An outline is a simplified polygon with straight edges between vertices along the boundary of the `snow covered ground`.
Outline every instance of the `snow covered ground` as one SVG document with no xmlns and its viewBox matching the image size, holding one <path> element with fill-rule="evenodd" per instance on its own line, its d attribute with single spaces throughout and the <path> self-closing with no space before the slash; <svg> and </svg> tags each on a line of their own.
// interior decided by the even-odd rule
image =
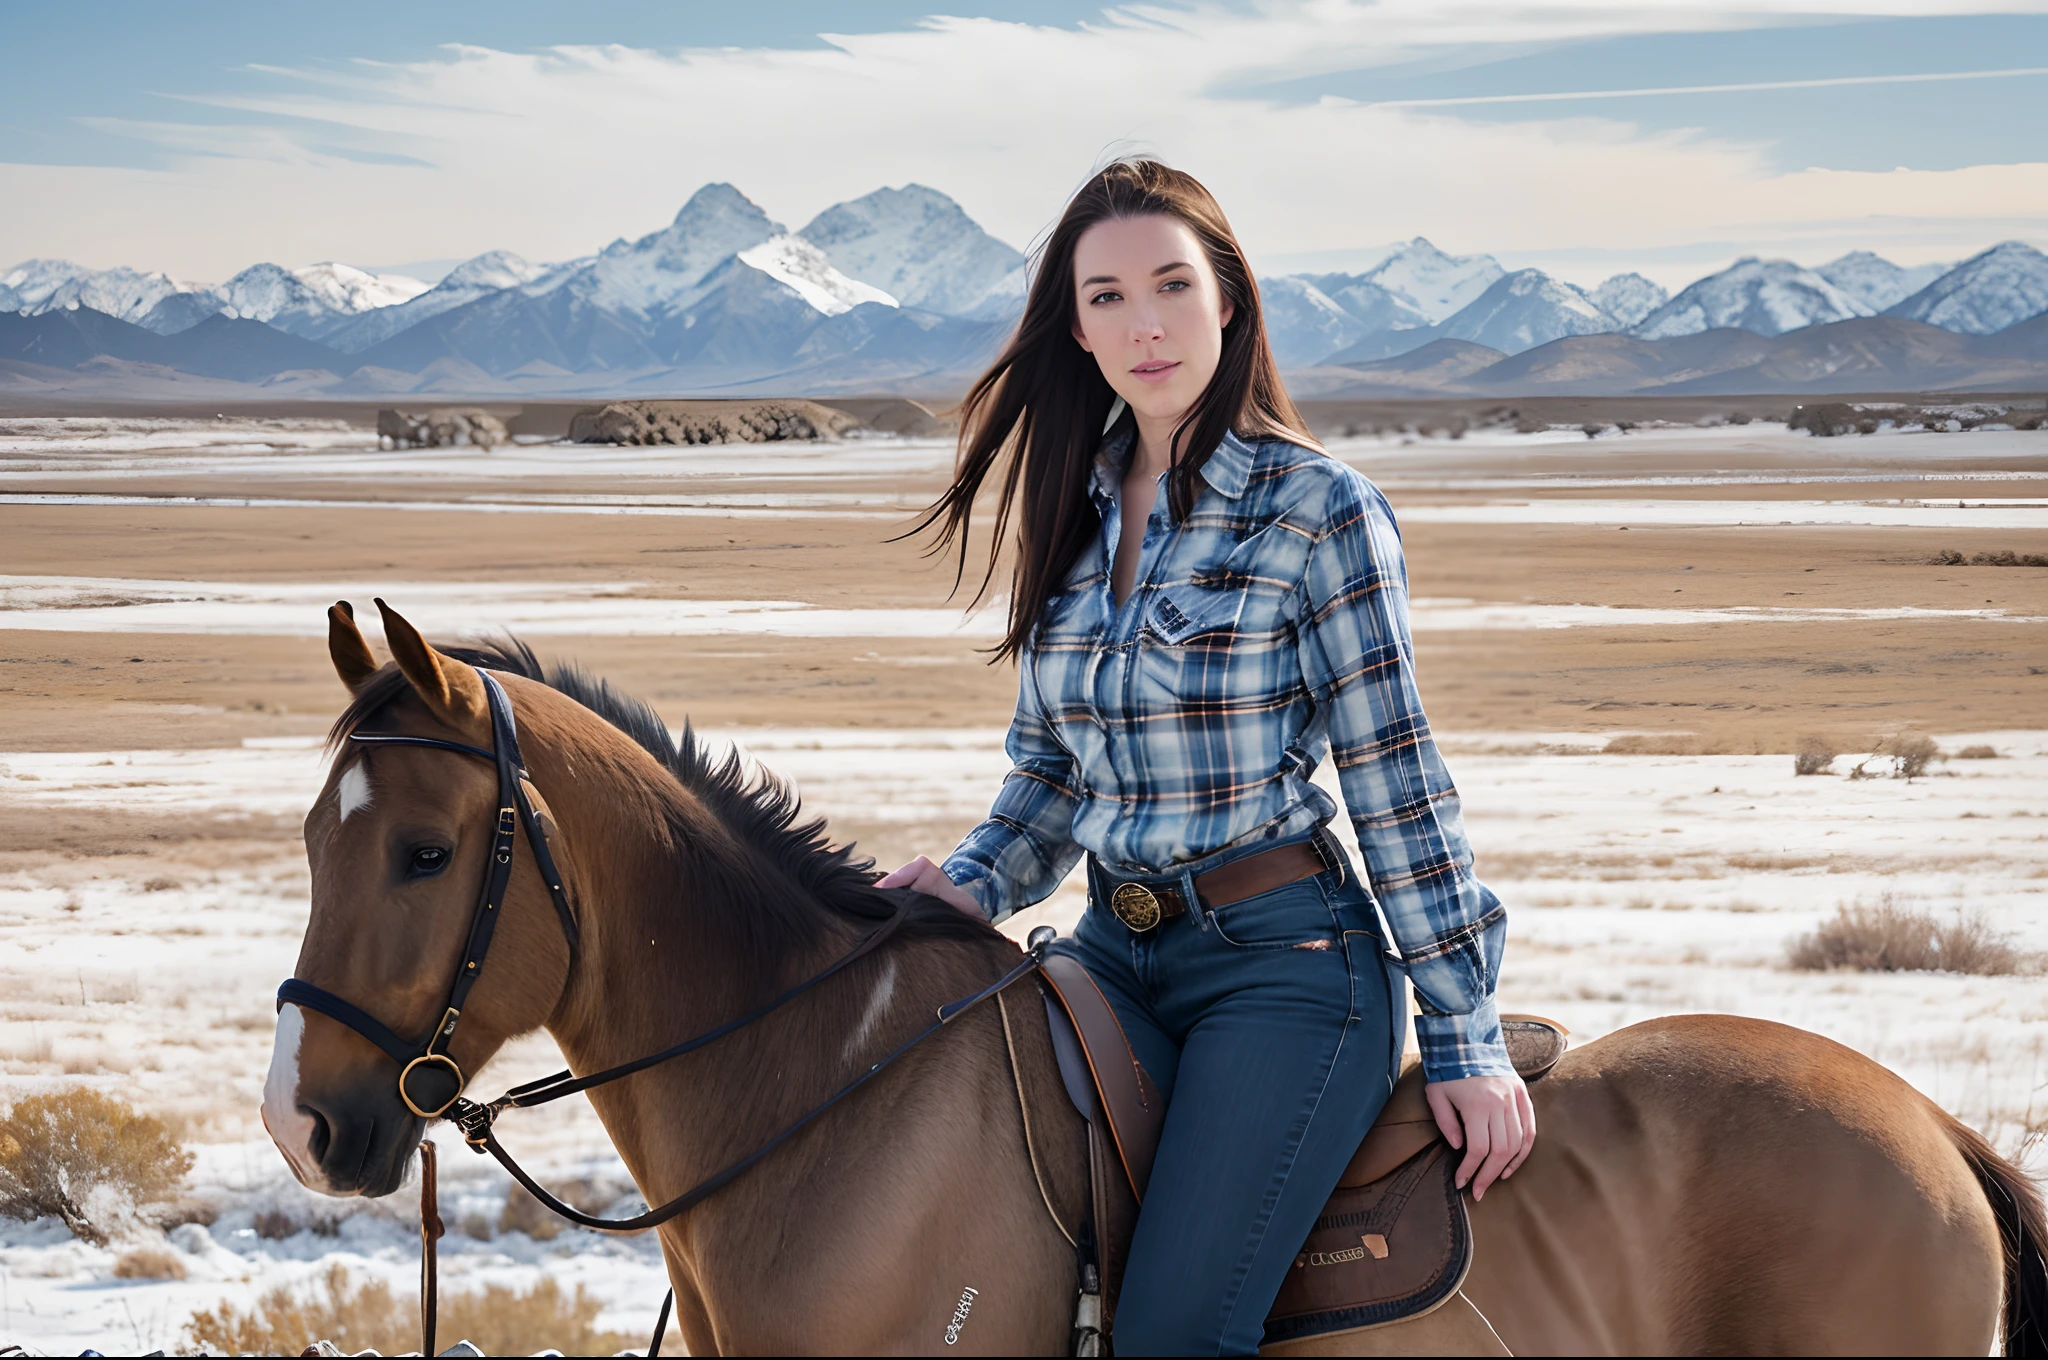
<svg viewBox="0 0 2048 1360">
<path fill-rule="evenodd" d="M 381 625 L 367 602 L 382 594 L 419 626 L 439 636 L 462 636 L 479 615 L 493 620 L 489 635 L 549 636 L 576 635 L 855 637 L 874 638 L 1000 637 L 1007 621 L 1000 597 L 966 617 L 957 609 L 827 609 L 792 600 L 699 600 L 638 595 L 644 583 L 324 582 L 287 584 L 74 577 L 0 576 L 0 629 L 92 633 L 182 633 L 324 637 L 324 607 L 338 599 L 353 600 L 367 632 L 381 639 Z M 1459 597 L 1413 601 L 1409 617 L 1414 632 L 1685 625 L 1768 622 L 1808 624 L 1868 620 L 1974 619 L 1992 623 L 2039 624 L 2046 619 L 1997 609 L 1748 607 L 1694 609 L 1485 603 Z"/>
<path fill-rule="evenodd" d="M 1931 910 L 1976 909 L 2030 951 L 2048 946 L 2048 732 L 1942 734 L 1944 749 L 1990 744 L 1998 758 L 1946 761 L 1918 781 L 1794 778 L 1788 757 L 1604 755 L 1600 736 L 1478 732 L 1446 740 L 1484 876 L 1513 909 L 1503 1004 L 1563 1019 L 1583 1041 L 1641 1018 L 1687 1010 L 1735 1011 L 1814 1028 L 1874 1056 L 2010 1149 L 2048 1112 L 2048 990 L 2040 976 L 1804 974 L 1785 967 L 1785 943 L 1845 904 L 1893 897 Z M 54 860 L 0 874 L 0 1066 L 10 1095 L 88 1081 L 181 1121 L 200 1158 L 191 1186 L 218 1217 L 162 1233 L 141 1228 L 106 1251 L 75 1242 L 59 1224 L 0 1221 L 0 1334 L 51 1351 L 171 1344 L 193 1309 L 307 1278 L 331 1259 L 411 1288 L 417 1245 L 405 1194 L 380 1202 L 318 1200 L 296 1187 L 253 1119 L 271 1036 L 271 989 L 291 968 L 305 916 L 305 864 L 290 844 L 228 838 L 111 860 Z M 1006 767 L 999 730 L 782 729 L 715 732 L 799 783 L 809 803 L 869 839 L 893 824 L 960 828 L 977 816 Z M 313 742 L 291 740 L 220 750 L 0 754 L 0 801 L 30 806 L 88 806 L 211 819 L 229 833 L 238 819 L 302 811 L 324 776 Z M 450 1145 L 443 1156 L 446 1289 L 474 1281 L 583 1283 L 608 1303 L 605 1326 L 647 1328 L 663 1288 L 654 1241 L 569 1231 L 547 1242 L 497 1229 L 506 1190 L 502 1173 Z M 629 1187 L 592 1115 L 568 1103 L 508 1119 L 506 1140 L 552 1177 Z M 173 1250 L 187 1278 L 163 1282 L 113 1278 L 116 1257 L 144 1241 Z M 554 1066 L 551 1044 L 535 1038 L 516 1045 L 478 1080 L 491 1091 Z M 1069 928 L 1083 902 L 1076 881 L 1005 926 L 1016 937 L 1042 921 Z"/>
</svg>

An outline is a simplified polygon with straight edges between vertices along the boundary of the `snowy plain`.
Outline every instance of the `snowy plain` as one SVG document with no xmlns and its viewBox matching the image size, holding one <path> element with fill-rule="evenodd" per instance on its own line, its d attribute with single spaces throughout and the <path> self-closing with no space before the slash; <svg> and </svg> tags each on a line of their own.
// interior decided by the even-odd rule
<svg viewBox="0 0 2048 1360">
<path fill-rule="evenodd" d="M 1805 974 L 1787 968 L 1786 944 L 1844 905 L 1892 899 L 1938 914 L 1976 910 L 2028 952 L 2048 952 L 2048 732 L 1935 732 L 1944 750 L 1990 745 L 1994 759 L 1949 759 L 1914 781 L 1844 778 L 1863 757 L 1839 756 L 1832 777 L 1795 778 L 1789 756 L 1620 754 L 1613 732 L 1453 732 L 1443 737 L 1483 876 L 1511 908 L 1503 1006 L 1556 1016 L 1583 1041 L 1652 1015 L 1726 1010 L 1814 1028 L 1880 1060 L 2013 1153 L 2048 1116 L 2048 982 L 2041 975 Z M 332 1260 L 411 1290 L 418 1252 L 409 1192 L 379 1202 L 319 1200 L 297 1187 L 254 1118 L 274 1023 L 270 997 L 295 960 L 309 892 L 303 854 L 275 829 L 302 814 L 325 776 L 317 738 L 250 739 L 237 748 L 0 753 L 0 806 L 203 824 L 209 831 L 117 858 L 0 860 L 0 1073 L 8 1095 L 88 1082 L 173 1118 L 199 1159 L 190 1186 L 214 1218 L 161 1233 L 139 1225 L 107 1251 L 74 1241 L 60 1225 L 0 1219 L 0 1336 L 56 1353 L 175 1345 L 191 1311 L 308 1279 Z M 527 443 L 497 450 L 378 451 L 364 429 L 320 421 L 110 421 L 0 422 L 0 502 L 36 505 L 405 507 L 527 514 L 902 518 L 918 506 L 899 487 L 949 466 L 949 443 L 892 439 L 718 449 L 622 449 Z M 1821 440 L 1760 423 L 1735 430 L 1670 427 L 1588 439 L 1580 430 L 1367 436 L 1333 440 L 1333 451 L 1375 477 L 1414 522 L 2030 527 L 2048 520 L 2048 498 L 1916 496 L 1913 482 L 2039 481 L 2043 436 L 2004 430 Z M 267 580 L 258 561 L 243 581 L 22 575 L 0 578 L 0 629 L 308 636 L 333 598 L 353 598 L 374 635 L 369 598 L 381 593 L 436 633 L 480 620 L 533 636 L 738 633 L 808 637 L 987 637 L 1000 608 L 965 623 L 949 610 L 822 610 L 791 600 L 661 600 L 628 582 Z M 980 815 L 1006 766 L 1000 729 L 750 728 L 712 732 L 797 782 L 809 804 L 867 845 L 894 833 L 936 847 Z M 569 1231 L 548 1241 L 499 1228 L 507 1184 L 493 1166 L 443 1144 L 444 1285 L 582 1283 L 607 1303 L 601 1324 L 636 1333 L 650 1326 L 664 1286 L 654 1240 Z M 1973 629 L 2038 628 L 2047 609 L 1644 609 L 1417 599 L 1417 631 L 1967 618 Z M 587 1181 L 625 1198 L 631 1187 L 589 1110 L 571 1101 L 506 1122 L 506 1142 L 551 1181 Z M 559 1066 L 552 1044 L 538 1036 L 514 1044 L 477 1081 L 490 1092 Z M 139 1244 L 174 1252 L 183 1281 L 117 1279 L 114 1261 Z M 1004 927 L 1071 926 L 1083 903 L 1073 880 Z M 2048 1168 L 2040 1143 L 2024 1148 L 2036 1173 Z"/>
<path fill-rule="evenodd" d="M 2041 978 L 1796 973 L 1785 965 L 1786 943 L 1840 907 L 1886 895 L 1939 912 L 1974 909 L 2030 951 L 2048 950 L 2048 733 L 1943 733 L 1944 749 L 1990 744 L 1997 758 L 1946 761 L 1921 780 L 1794 777 L 1788 757 L 1607 755 L 1585 734 L 1478 733 L 1446 738 L 1483 876 L 1510 905 L 1512 937 L 1502 1005 L 1556 1016 L 1583 1041 L 1642 1018 L 1689 1010 L 1731 1011 L 1813 1028 L 1881 1060 L 2012 1151 L 2048 1110 L 2048 989 Z M 169 1235 L 188 1278 L 168 1283 L 111 1278 L 119 1251 L 162 1237 L 144 1228 L 107 1251 L 74 1241 L 58 1224 L 0 1221 L 0 1332 L 44 1347 L 170 1344 L 193 1309 L 307 1278 L 328 1259 L 408 1287 L 417 1263 L 411 1201 L 325 1201 L 299 1190 L 253 1120 L 271 1035 L 270 990 L 290 971 L 306 913 L 304 861 L 284 847 L 251 859 L 14 874 L 0 881 L 0 949 L 11 999 L 0 1028 L 11 1092 L 64 1085 L 89 1072 L 95 1084 L 191 1119 L 200 1160 L 192 1185 L 219 1217 Z M 1007 766 L 1000 729 L 714 731 L 797 784 L 810 805 L 845 825 L 958 825 L 976 816 Z M 291 739 L 218 750 L 0 755 L 0 799 L 32 805 L 121 808 L 219 819 L 302 812 L 325 776 L 316 741 Z M 449 1144 L 443 1163 L 445 1217 L 475 1227 L 446 1239 L 446 1289 L 484 1281 L 530 1283 L 543 1271 L 605 1298 L 607 1326 L 646 1328 L 663 1287 L 654 1241 L 570 1231 L 548 1242 L 492 1229 L 505 1208 L 504 1176 Z M 565 1106 L 518 1116 L 505 1137 L 548 1176 L 611 1184 L 623 1198 L 631 1187 L 588 1109 Z M 551 1044 L 536 1037 L 516 1044 L 477 1080 L 491 1090 L 554 1066 Z M 1014 938 L 1043 922 L 1069 929 L 1083 904 L 1073 879 L 1047 901 L 1005 923 Z"/>
</svg>

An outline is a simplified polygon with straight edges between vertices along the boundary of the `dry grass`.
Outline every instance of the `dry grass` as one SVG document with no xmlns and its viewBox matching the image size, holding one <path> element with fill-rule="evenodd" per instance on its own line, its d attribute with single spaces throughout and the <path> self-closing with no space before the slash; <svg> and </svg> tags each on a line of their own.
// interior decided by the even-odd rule
<svg viewBox="0 0 2048 1360">
<path fill-rule="evenodd" d="M 0 1125 L 0 1213 L 23 1218 L 57 1215 L 81 1239 L 103 1246 L 108 1223 L 94 1220 L 164 1198 L 177 1189 L 193 1162 L 162 1120 L 84 1086 L 26 1098 L 16 1101 Z"/>
<path fill-rule="evenodd" d="M 378 1280 L 352 1281 L 344 1267 L 336 1263 L 299 1291 L 283 1285 L 267 1291 L 246 1311 L 227 1302 L 194 1314 L 187 1326 L 192 1345 L 227 1354 L 295 1355 L 316 1340 L 332 1340 L 347 1354 L 371 1348 L 389 1355 L 416 1350 L 420 1337 L 416 1300 L 399 1297 L 390 1285 Z M 522 1355 L 553 1348 L 567 1354 L 608 1355 L 644 1339 L 598 1328 L 594 1323 L 602 1305 L 579 1285 L 572 1295 L 545 1278 L 526 1291 L 495 1285 L 476 1291 L 442 1294 L 436 1344 L 444 1348 L 458 1339 L 469 1339 L 486 1355 Z"/>
<path fill-rule="evenodd" d="M 113 1276 L 122 1279 L 181 1280 L 186 1278 L 186 1269 L 180 1258 L 173 1252 L 159 1248 L 144 1248 L 125 1253 L 117 1259 L 113 1268 Z"/>
<path fill-rule="evenodd" d="M 1808 735 L 1800 738 L 1795 754 L 1794 767 L 1795 776 L 1815 776 L 1829 773 L 1838 751 L 1835 745 L 1827 738 L 1815 735 Z"/>
<path fill-rule="evenodd" d="M 1994 747 L 1987 744 L 1977 744 L 1964 747 L 1954 753 L 1956 759 L 1968 760 L 1999 759 L 1999 753 Z"/>
<path fill-rule="evenodd" d="M 1874 904 L 1846 905 L 1811 934 L 1798 937 L 1787 946 L 1790 965 L 1800 970 L 1935 971 L 1981 975 L 2007 975 L 2032 971 L 2038 962 L 2013 944 L 2010 935 L 1994 930 L 1980 914 L 1959 910 L 1949 919 L 1902 903 L 1889 894 Z"/>
</svg>

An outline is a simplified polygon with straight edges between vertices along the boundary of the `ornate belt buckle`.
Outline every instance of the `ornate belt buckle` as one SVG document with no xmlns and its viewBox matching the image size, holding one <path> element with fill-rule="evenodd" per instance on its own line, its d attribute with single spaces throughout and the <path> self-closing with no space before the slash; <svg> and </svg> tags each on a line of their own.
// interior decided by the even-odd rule
<svg viewBox="0 0 2048 1360">
<path fill-rule="evenodd" d="M 1143 884 L 1128 882 L 1117 886 L 1110 898 L 1111 911 L 1132 931 L 1142 933 L 1155 927 L 1161 919 L 1162 914 L 1160 902 L 1155 894 Z"/>
</svg>

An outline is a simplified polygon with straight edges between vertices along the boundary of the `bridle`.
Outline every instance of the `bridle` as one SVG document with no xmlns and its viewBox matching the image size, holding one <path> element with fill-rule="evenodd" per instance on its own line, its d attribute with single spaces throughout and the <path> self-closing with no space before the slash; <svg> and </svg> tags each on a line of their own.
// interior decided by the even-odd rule
<svg viewBox="0 0 2048 1360">
<path fill-rule="evenodd" d="M 1038 969 L 1050 932 L 1035 940 L 1019 962 L 988 987 L 938 1008 L 935 1020 L 747 1155 L 672 1200 L 629 1219 L 599 1219 L 567 1205 L 535 1182 L 496 1141 L 492 1121 L 505 1109 L 534 1107 L 612 1082 L 703 1047 L 748 1026 L 829 979 L 885 943 L 905 921 L 916 894 L 899 890 L 895 910 L 878 928 L 820 972 L 743 1015 L 662 1051 L 579 1078 L 568 1069 L 513 1088 L 497 1099 L 483 1104 L 462 1097 L 466 1077 L 448 1052 L 469 993 L 480 976 L 497 926 L 521 827 L 552 899 L 575 966 L 579 932 L 543 829 L 526 792 L 528 776 L 520 756 L 512 707 L 497 678 L 477 667 L 487 697 L 493 736 L 493 750 L 435 738 L 395 734 L 351 733 L 348 740 L 367 745 L 407 745 L 450 751 L 492 761 L 498 775 L 499 799 L 490 857 L 464 949 L 440 1020 L 424 1041 L 410 1044 L 363 1009 L 328 990 L 293 977 L 278 987 L 277 1008 L 289 1002 L 330 1017 L 376 1045 L 399 1065 L 398 1093 L 407 1108 L 424 1119 L 446 1118 L 460 1127 L 471 1150 L 489 1154 L 550 1210 L 584 1227 L 631 1232 L 657 1226 L 699 1202 L 774 1151 L 778 1146 L 962 1014 Z"/>
<path fill-rule="evenodd" d="M 493 737 L 493 750 L 431 737 L 396 734 L 350 733 L 348 741 L 365 745 L 405 745 L 452 751 L 493 762 L 498 778 L 498 811 L 482 889 L 472 915 L 467 939 L 439 1021 L 423 1043 L 409 1044 L 373 1016 L 330 991 L 296 978 L 286 979 L 277 992 L 278 1009 L 288 1002 L 319 1012 L 351 1028 L 399 1062 L 398 1094 L 412 1113 L 430 1119 L 441 1115 L 458 1101 L 467 1078 L 448 1052 L 469 994 L 480 977 L 495 934 L 511 871 L 515 841 L 522 826 L 571 951 L 572 967 L 581 938 L 548 843 L 526 791 L 527 774 L 521 758 L 512 708 L 499 682 L 488 671 L 478 670 L 488 701 Z"/>
</svg>

